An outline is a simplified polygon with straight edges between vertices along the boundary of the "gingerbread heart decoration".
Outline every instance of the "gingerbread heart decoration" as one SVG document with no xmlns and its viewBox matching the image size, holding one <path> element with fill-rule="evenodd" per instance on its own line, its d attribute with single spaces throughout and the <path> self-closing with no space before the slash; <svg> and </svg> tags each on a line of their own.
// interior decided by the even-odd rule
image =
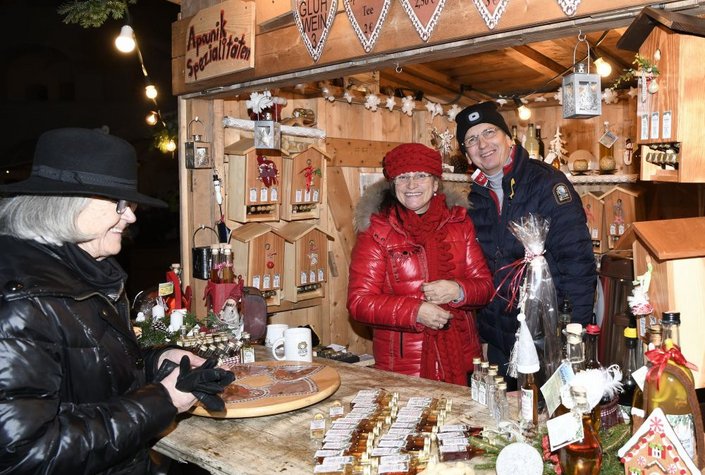
<svg viewBox="0 0 705 475">
<path fill-rule="evenodd" d="M 576 12 L 578 6 L 581 0 L 558 0 L 558 3 L 561 7 L 564 13 L 568 16 L 573 16 Z"/>
<path fill-rule="evenodd" d="M 438 0 L 438 2 L 431 0 L 400 0 L 403 7 L 421 38 L 425 42 L 427 42 L 437 23 L 445 3 L 445 0 Z"/>
<path fill-rule="evenodd" d="M 370 52 L 377 40 L 383 24 L 385 20 L 391 4 L 391 0 L 344 0 L 344 7 L 352 26 L 360 41 L 366 53 Z"/>
<path fill-rule="evenodd" d="M 295 22 L 306 47 L 314 62 L 318 61 L 321 55 L 324 45 L 333 23 L 337 10 L 337 0 L 292 0 L 292 9 Z"/>
<path fill-rule="evenodd" d="M 493 29 L 498 23 L 505 10 L 509 0 L 473 0 L 475 5 L 489 29 Z"/>
</svg>

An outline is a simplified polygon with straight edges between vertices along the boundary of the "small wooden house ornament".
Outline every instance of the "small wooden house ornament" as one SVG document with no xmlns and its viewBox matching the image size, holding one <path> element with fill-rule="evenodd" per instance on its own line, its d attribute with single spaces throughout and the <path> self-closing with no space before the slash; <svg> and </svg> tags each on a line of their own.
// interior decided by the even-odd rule
<svg viewBox="0 0 705 475">
<path fill-rule="evenodd" d="M 279 205 L 281 201 L 281 181 L 282 155 L 264 155 L 261 150 L 256 149 L 253 138 L 241 138 L 240 140 L 226 147 L 224 151 L 228 165 L 228 197 L 227 210 L 228 218 L 241 223 L 275 221 L 279 220 Z M 286 152 L 276 152 L 286 155 Z"/>
<path fill-rule="evenodd" d="M 604 204 L 600 197 L 601 193 L 592 192 L 588 192 L 580 196 L 586 216 L 587 225 L 591 238 L 593 246 L 593 251 L 600 253 L 607 251 L 608 245 L 604 228 L 604 221 L 603 217 L 604 211 Z"/>
<path fill-rule="evenodd" d="M 661 408 L 656 408 L 621 449 L 617 452 L 621 462 L 624 464 L 625 475 L 693 475 L 702 473 L 688 455 L 668 421 Z"/>
<path fill-rule="evenodd" d="M 248 223 L 238 228 L 233 230 L 231 234 L 231 242 L 233 249 L 233 259 L 235 268 L 244 270 L 245 286 L 255 287 L 261 291 L 268 304 L 279 306 L 284 274 L 284 240 L 280 235 L 276 234 L 271 226 L 261 223 Z"/>
<path fill-rule="evenodd" d="M 288 221 L 311 219 L 318 219 L 320 214 L 320 207 L 323 200 L 322 192 L 326 173 L 326 162 L 330 157 L 316 146 L 311 146 L 306 150 L 297 154 L 283 157 L 282 174 L 282 200 L 280 218 Z"/>
<path fill-rule="evenodd" d="M 312 223 L 300 221 L 292 221 L 273 231 L 285 240 L 284 247 L 284 262 L 283 299 L 294 302 L 325 296 L 325 289 L 324 285 L 328 278 L 328 248 L 327 241 L 334 239 L 331 235 Z"/>
<path fill-rule="evenodd" d="M 627 230 L 634 222 L 643 220 L 645 217 L 645 206 L 643 200 L 643 190 L 635 186 L 616 186 L 603 194 L 600 198 L 603 203 L 603 227 L 608 249 L 613 249 L 618 240 L 624 235 Z"/>
</svg>

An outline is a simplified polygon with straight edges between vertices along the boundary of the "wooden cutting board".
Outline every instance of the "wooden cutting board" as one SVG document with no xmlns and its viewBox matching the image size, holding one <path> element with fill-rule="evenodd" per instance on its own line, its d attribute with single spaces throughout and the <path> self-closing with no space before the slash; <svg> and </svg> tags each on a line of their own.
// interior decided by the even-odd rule
<svg viewBox="0 0 705 475">
<path fill-rule="evenodd" d="M 200 405 L 195 407 L 191 412 L 196 415 L 217 418 L 241 418 L 256 417 L 277 414 L 294 410 L 316 403 L 332 395 L 340 385 L 340 376 L 334 368 L 317 363 L 278 361 L 264 361 L 250 364 L 232 366 L 228 369 L 236 375 L 236 380 L 227 387 L 221 396 L 226 404 L 226 410 L 222 412 L 210 412 Z"/>
</svg>

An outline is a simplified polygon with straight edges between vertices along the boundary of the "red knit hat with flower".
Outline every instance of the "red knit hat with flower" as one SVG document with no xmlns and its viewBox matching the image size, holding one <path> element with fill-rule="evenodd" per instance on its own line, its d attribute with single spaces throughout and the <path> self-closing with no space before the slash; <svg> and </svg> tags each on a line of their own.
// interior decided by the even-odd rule
<svg viewBox="0 0 705 475">
<path fill-rule="evenodd" d="M 440 153 L 436 150 L 430 148 L 422 144 L 416 143 L 409 143 L 397 146 L 388 152 L 385 156 L 382 163 L 384 175 L 389 181 L 402 174 L 410 172 L 425 172 L 438 177 L 442 177 L 442 162 Z"/>
</svg>

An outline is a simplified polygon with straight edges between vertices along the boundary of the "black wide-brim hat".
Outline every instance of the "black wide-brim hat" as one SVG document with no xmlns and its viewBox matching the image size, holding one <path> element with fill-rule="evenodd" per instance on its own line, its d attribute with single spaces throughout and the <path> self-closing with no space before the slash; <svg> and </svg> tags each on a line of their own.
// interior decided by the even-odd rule
<svg viewBox="0 0 705 475">
<path fill-rule="evenodd" d="M 137 156 L 134 147 L 127 141 L 98 129 L 68 128 L 49 130 L 41 135 L 36 145 L 32 169 L 30 177 L 23 181 L 6 185 L 0 185 L 0 193 L 11 195 L 98 196 L 118 200 L 125 200 L 152 207 L 167 207 L 166 202 L 137 192 Z"/>
</svg>

